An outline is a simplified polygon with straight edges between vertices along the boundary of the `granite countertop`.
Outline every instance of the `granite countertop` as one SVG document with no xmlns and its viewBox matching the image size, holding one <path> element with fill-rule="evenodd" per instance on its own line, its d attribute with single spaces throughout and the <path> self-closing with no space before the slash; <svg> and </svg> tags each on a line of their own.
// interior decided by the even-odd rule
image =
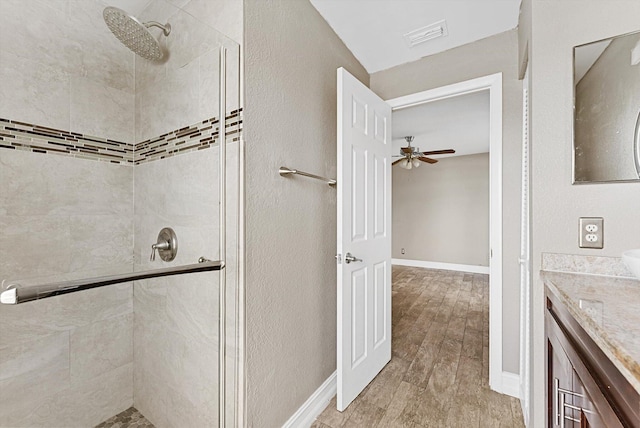
<svg viewBox="0 0 640 428">
<path fill-rule="evenodd" d="M 597 344 L 634 388 L 640 393 L 640 281 L 633 279 L 560 272 L 542 271 L 541 276 L 544 282 L 559 298 L 593 341 Z"/>
</svg>

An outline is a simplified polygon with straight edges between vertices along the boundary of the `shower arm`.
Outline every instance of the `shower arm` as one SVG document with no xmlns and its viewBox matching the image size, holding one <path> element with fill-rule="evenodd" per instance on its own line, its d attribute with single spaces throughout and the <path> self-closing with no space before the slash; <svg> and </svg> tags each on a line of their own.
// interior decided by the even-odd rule
<svg viewBox="0 0 640 428">
<path fill-rule="evenodd" d="M 146 28 L 152 27 L 156 27 L 162 29 L 163 31 L 164 36 L 168 36 L 170 34 L 171 30 L 171 25 L 168 23 L 164 24 L 164 25 L 158 22 L 154 21 L 150 21 L 143 24 Z"/>
</svg>

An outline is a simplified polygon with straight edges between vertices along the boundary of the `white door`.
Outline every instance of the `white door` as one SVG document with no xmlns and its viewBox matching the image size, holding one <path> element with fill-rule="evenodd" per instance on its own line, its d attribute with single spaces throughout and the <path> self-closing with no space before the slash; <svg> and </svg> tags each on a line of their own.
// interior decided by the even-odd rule
<svg viewBox="0 0 640 428">
<path fill-rule="evenodd" d="M 337 201 L 337 327 L 337 409 L 342 412 L 391 359 L 391 107 L 341 67 L 338 72 Z"/>
</svg>

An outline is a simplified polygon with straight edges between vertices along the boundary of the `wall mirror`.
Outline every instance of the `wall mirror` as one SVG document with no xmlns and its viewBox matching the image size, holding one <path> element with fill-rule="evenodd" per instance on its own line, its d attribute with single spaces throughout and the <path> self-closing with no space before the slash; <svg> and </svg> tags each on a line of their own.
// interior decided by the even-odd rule
<svg viewBox="0 0 640 428">
<path fill-rule="evenodd" d="M 640 181 L 640 31 L 574 47 L 574 156 L 573 183 Z"/>
</svg>

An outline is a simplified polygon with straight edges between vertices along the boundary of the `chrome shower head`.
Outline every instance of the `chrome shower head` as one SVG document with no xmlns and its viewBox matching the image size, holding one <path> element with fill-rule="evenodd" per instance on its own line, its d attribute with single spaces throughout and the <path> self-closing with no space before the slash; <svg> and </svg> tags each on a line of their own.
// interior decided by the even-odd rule
<svg viewBox="0 0 640 428">
<path fill-rule="evenodd" d="M 111 32 L 126 46 L 132 51 L 143 58 L 155 61 L 161 60 L 164 54 L 159 42 L 149 30 L 149 27 L 157 27 L 162 29 L 165 36 L 169 36 L 171 29 L 170 23 L 163 25 L 153 21 L 145 23 L 141 23 L 137 18 L 118 8 L 114 7 L 106 7 L 103 12 L 103 17 Z"/>
</svg>

